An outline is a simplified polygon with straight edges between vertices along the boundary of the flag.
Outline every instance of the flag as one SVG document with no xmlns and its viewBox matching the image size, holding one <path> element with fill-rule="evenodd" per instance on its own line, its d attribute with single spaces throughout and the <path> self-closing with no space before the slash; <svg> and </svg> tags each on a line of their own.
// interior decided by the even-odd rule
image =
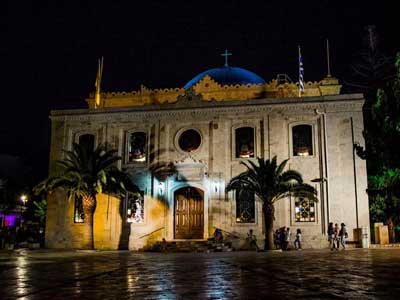
<svg viewBox="0 0 400 300">
<path fill-rule="evenodd" d="M 97 108 L 100 106 L 101 90 L 101 83 L 103 68 L 103 62 L 104 58 L 102 56 L 102 58 L 98 60 L 98 71 L 96 76 L 95 87 L 95 108 Z"/>
<path fill-rule="evenodd" d="M 301 94 L 304 93 L 304 71 L 302 59 L 300 45 L 299 47 L 299 97 L 301 97 Z"/>
</svg>

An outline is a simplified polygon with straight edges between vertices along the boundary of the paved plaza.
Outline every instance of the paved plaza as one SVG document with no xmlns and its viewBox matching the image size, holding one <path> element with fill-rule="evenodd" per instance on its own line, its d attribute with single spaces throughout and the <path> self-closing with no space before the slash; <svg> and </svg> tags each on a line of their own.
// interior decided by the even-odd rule
<svg viewBox="0 0 400 300">
<path fill-rule="evenodd" d="M 0 255 L 0 299 L 103 299 L 260 299 L 400 299 L 400 249 L 356 249 L 347 251 L 333 252 L 326 250 L 313 250 L 277 252 L 187 253 L 164 254 L 160 253 L 102 252 L 23 251 Z"/>
</svg>

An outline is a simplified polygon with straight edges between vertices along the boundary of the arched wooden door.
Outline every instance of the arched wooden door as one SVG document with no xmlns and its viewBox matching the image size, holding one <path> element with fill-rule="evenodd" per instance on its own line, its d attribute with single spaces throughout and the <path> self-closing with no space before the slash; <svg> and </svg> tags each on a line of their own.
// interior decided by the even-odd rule
<svg viewBox="0 0 400 300">
<path fill-rule="evenodd" d="M 174 196 L 174 213 L 175 239 L 203 239 L 204 223 L 204 192 L 200 189 L 192 187 L 184 187 L 175 191 Z"/>
</svg>

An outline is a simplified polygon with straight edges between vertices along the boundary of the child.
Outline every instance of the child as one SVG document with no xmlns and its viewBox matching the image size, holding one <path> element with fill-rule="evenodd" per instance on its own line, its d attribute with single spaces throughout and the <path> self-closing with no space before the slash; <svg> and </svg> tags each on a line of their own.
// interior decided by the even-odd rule
<svg viewBox="0 0 400 300">
<path fill-rule="evenodd" d="M 301 230 L 299 229 L 298 228 L 296 234 L 296 238 L 294 242 L 294 243 L 296 250 L 301 250 Z"/>
</svg>

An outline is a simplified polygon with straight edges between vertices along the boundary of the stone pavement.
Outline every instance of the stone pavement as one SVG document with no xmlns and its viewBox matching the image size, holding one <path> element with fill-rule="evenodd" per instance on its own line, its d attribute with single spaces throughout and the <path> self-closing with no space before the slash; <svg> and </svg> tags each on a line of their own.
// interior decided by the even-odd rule
<svg viewBox="0 0 400 300">
<path fill-rule="evenodd" d="M 0 254 L 0 300 L 13 299 L 103 299 L 235 299 L 400 299 L 400 249 L 377 249 L 367 250 L 359 249 L 335 252 L 320 250 L 277 252 L 187 253 L 163 254 L 156 253 L 102 252 L 24 251 L 18 253 Z"/>
</svg>

